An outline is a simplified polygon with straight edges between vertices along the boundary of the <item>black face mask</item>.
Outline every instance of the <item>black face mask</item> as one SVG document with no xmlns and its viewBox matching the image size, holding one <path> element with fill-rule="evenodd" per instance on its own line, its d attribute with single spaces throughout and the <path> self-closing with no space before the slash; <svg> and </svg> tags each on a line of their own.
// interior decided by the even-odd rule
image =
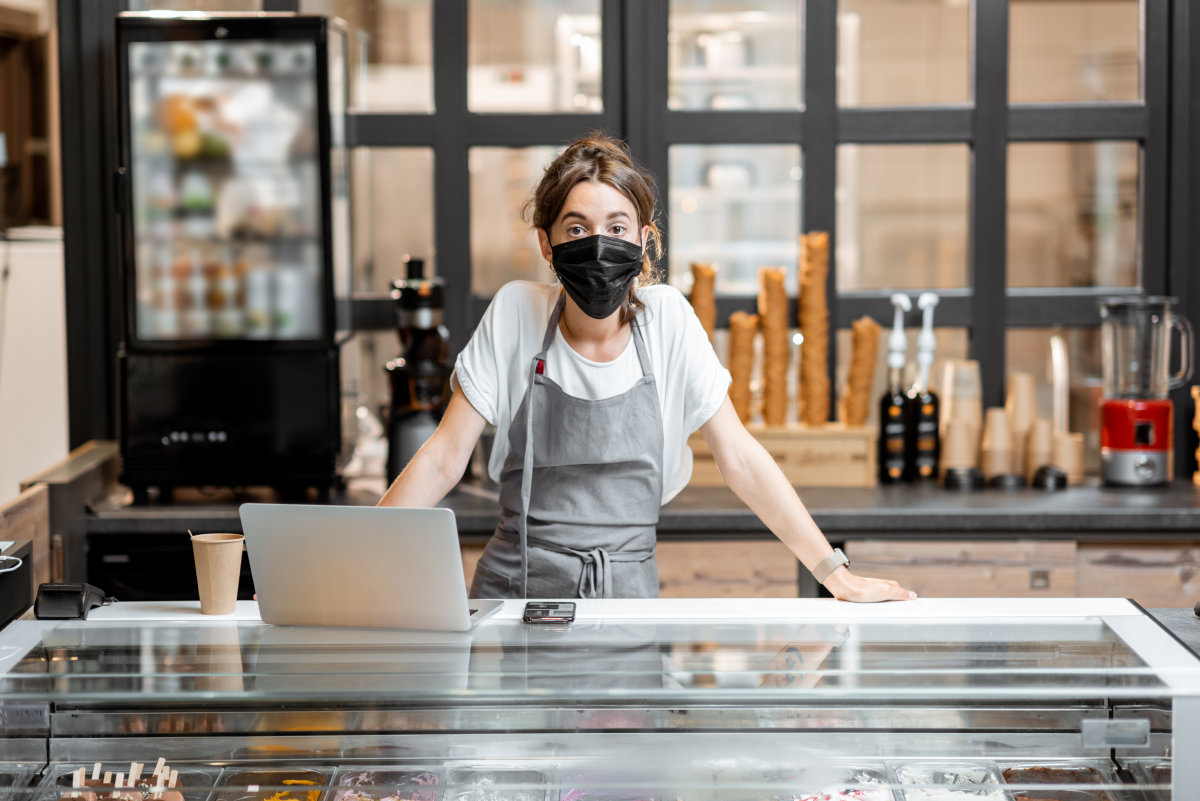
<svg viewBox="0 0 1200 801">
<path fill-rule="evenodd" d="M 605 235 L 595 235 L 581 239 L 571 240 L 552 247 L 552 266 L 569 297 L 589 316 L 596 319 L 605 319 L 614 313 L 624 300 L 632 283 L 642 270 L 642 248 L 638 245 L 622 239 Z"/>
</svg>

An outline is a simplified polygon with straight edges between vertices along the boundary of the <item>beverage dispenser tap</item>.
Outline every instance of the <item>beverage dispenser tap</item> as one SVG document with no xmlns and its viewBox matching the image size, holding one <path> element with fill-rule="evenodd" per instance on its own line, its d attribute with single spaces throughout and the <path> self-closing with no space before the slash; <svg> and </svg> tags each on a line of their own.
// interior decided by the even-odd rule
<svg viewBox="0 0 1200 801">
<path fill-rule="evenodd" d="M 939 398 L 930 386 L 930 374 L 936 346 L 936 336 L 933 329 L 933 312 L 939 302 L 939 297 L 933 292 L 924 292 L 918 298 L 917 305 L 923 314 L 922 328 L 918 336 L 917 377 L 909 392 L 909 458 L 911 462 L 910 472 L 915 480 L 937 480 L 940 452 L 939 418 L 940 412 Z"/>
</svg>

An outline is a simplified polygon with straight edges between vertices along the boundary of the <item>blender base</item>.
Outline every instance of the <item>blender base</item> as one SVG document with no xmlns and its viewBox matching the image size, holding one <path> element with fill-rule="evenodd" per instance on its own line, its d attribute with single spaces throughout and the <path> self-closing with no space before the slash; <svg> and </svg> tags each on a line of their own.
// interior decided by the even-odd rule
<svg viewBox="0 0 1200 801">
<path fill-rule="evenodd" d="M 1173 473 L 1173 450 L 1156 450 L 1150 451 L 1101 448 L 1101 474 L 1105 484 L 1115 486 L 1138 487 L 1162 486 L 1170 483 Z"/>
</svg>

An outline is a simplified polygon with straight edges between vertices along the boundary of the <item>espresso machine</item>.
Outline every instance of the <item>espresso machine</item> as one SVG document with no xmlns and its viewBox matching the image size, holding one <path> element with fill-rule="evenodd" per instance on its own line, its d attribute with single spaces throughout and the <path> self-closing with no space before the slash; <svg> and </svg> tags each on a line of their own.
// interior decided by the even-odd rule
<svg viewBox="0 0 1200 801">
<path fill-rule="evenodd" d="M 1100 304 L 1103 387 L 1104 393 L 1100 408 L 1101 468 L 1103 481 L 1108 485 L 1140 487 L 1167 484 L 1173 477 L 1173 404 L 1168 395 L 1169 391 L 1185 384 L 1192 376 L 1192 328 L 1187 319 L 1171 311 L 1173 298 L 1158 296 L 1130 296 L 1103 299 Z M 1172 330 L 1179 331 L 1180 368 L 1174 373 L 1169 372 Z"/>
<path fill-rule="evenodd" d="M 406 278 L 394 280 L 391 296 L 395 302 L 398 335 L 401 343 L 401 352 L 385 365 L 391 388 L 391 403 L 388 416 L 388 449 L 387 468 L 389 484 L 399 474 L 437 427 L 450 397 L 449 332 L 443 324 L 444 286 L 440 278 L 425 279 L 423 259 L 407 259 Z"/>
</svg>

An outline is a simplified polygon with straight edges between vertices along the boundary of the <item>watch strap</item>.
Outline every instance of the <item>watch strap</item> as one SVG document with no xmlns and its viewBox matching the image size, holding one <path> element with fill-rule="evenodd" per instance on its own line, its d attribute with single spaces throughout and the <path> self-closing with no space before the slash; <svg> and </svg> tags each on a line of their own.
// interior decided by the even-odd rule
<svg viewBox="0 0 1200 801">
<path fill-rule="evenodd" d="M 832 554 L 825 558 L 812 569 L 811 573 L 818 583 L 822 583 L 833 571 L 842 566 L 847 566 L 851 563 L 844 553 L 840 548 L 835 548 Z"/>
</svg>

